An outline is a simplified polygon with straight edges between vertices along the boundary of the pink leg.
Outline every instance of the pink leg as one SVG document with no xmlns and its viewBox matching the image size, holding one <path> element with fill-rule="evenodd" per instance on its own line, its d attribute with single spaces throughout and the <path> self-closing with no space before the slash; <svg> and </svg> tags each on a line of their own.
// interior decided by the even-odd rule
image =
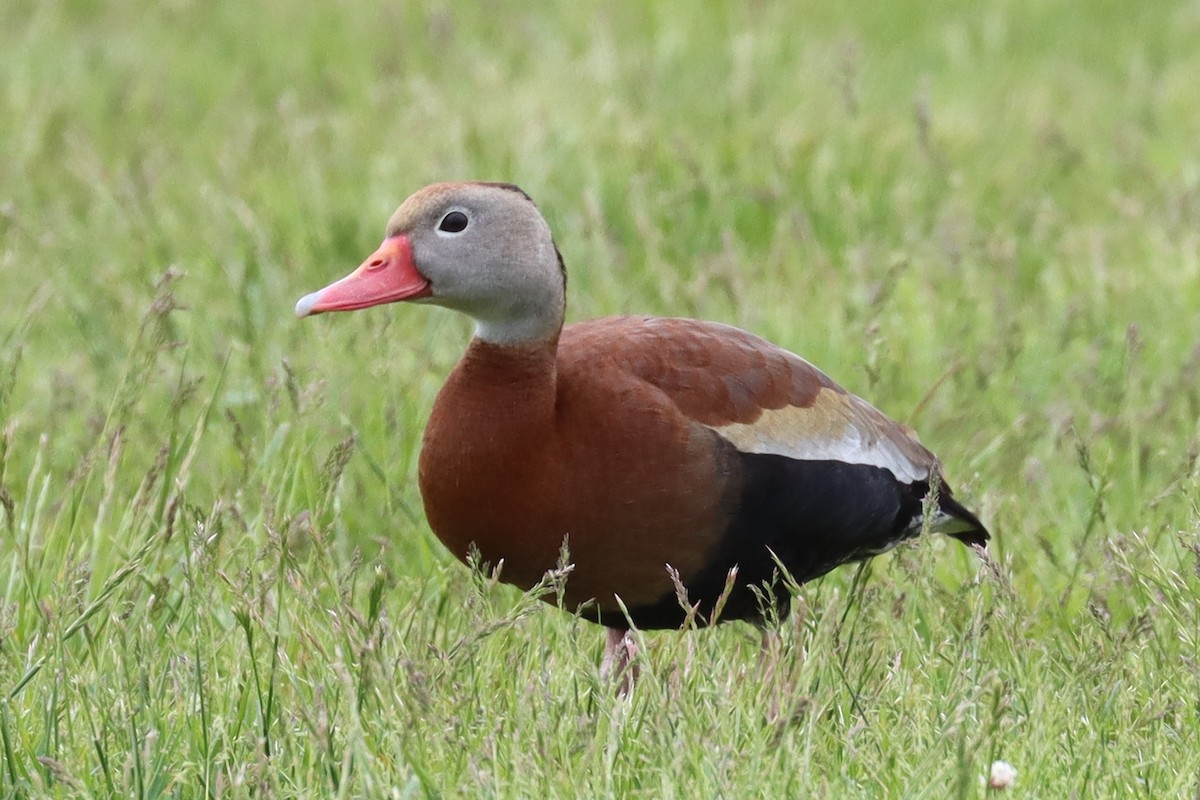
<svg viewBox="0 0 1200 800">
<path fill-rule="evenodd" d="M 780 661 L 782 646 L 782 641 L 778 630 L 763 626 L 761 630 L 761 639 L 758 662 L 762 682 L 767 683 L 773 676 L 776 668 Z"/>
<path fill-rule="evenodd" d="M 627 629 L 610 627 L 606 629 L 607 636 L 605 652 L 601 665 L 601 676 L 603 680 L 618 679 L 618 695 L 627 695 L 638 678 L 638 669 L 633 660 L 637 653 L 637 645 Z"/>
</svg>

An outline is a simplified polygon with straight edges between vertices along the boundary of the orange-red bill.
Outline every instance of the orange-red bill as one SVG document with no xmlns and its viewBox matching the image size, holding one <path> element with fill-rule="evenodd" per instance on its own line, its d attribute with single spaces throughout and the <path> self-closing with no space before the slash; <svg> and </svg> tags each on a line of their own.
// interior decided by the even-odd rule
<svg viewBox="0 0 1200 800">
<path fill-rule="evenodd" d="M 411 244 L 407 236 L 398 235 L 386 239 L 378 249 L 352 273 L 322 289 L 302 297 L 294 309 L 298 317 L 333 311 L 349 311 L 381 304 L 429 296 L 431 292 L 429 281 L 418 273 L 413 260 Z"/>
</svg>

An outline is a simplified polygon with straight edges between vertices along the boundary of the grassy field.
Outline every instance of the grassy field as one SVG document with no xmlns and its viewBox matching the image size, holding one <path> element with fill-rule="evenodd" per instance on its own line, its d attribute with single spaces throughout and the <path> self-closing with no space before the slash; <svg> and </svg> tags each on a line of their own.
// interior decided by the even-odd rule
<svg viewBox="0 0 1200 800">
<path fill-rule="evenodd" d="M 1004 758 L 1020 772 L 1006 796 L 1050 798 L 1200 798 L 1200 52 L 1197 2 L 939 4 L 451 4 L 116 2 L 6 0 L 0 21 L 0 797 L 983 797 L 990 762 Z M 621 312 L 691 315 L 738 324 L 798 351 L 920 433 L 942 457 L 957 492 L 995 531 L 992 570 L 951 541 L 927 540 L 875 560 L 856 586 L 852 567 L 804 587 L 775 648 L 762 654 L 753 628 L 643 635 L 643 679 L 626 701 L 599 681 L 600 630 L 453 563 L 425 526 L 414 476 L 420 434 L 435 393 L 469 338 L 468 322 L 438 309 L 396 307 L 296 322 L 294 300 L 351 269 L 378 244 L 391 209 L 423 183 L 460 177 L 516 181 L 535 197 L 553 224 L 571 276 L 571 319 Z"/>
</svg>

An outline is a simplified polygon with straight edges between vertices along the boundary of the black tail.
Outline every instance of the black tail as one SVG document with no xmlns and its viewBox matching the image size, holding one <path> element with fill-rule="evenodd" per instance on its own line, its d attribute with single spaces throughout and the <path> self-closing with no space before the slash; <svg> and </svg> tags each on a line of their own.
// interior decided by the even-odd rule
<svg viewBox="0 0 1200 800">
<path fill-rule="evenodd" d="M 992 537 L 989 532 L 977 516 L 954 498 L 947 487 L 943 486 L 938 498 L 938 506 L 941 511 L 951 517 L 963 526 L 944 530 L 947 534 L 969 546 L 977 546 L 986 550 L 988 540 Z"/>
</svg>

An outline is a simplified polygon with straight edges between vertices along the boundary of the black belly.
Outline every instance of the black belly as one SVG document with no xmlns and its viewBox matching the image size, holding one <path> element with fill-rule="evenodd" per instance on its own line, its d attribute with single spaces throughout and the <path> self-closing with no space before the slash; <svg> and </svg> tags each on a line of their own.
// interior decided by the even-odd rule
<svg viewBox="0 0 1200 800">
<path fill-rule="evenodd" d="M 929 488 L 927 482 L 903 483 L 889 469 L 832 460 L 799 460 L 779 455 L 742 453 L 729 447 L 729 466 L 741 476 L 740 489 L 730 500 L 731 509 L 726 535 L 707 568 L 686 587 L 691 604 L 700 603 L 695 623 L 706 625 L 725 586 L 729 569 L 738 566 L 737 580 L 717 621 L 743 620 L 758 622 L 764 618 L 764 601 L 781 618 L 789 612 L 790 594 L 772 555 L 772 551 L 798 584 L 814 579 L 845 563 L 873 556 L 920 532 L 924 498 Z M 685 620 L 685 613 L 674 592 L 653 604 L 628 609 L 633 623 L 641 629 L 678 628 Z M 942 488 L 938 500 L 943 511 L 973 523 L 986 538 L 981 524 Z M 628 623 L 621 612 L 602 612 L 597 621 L 611 627 L 626 627 Z"/>
</svg>

